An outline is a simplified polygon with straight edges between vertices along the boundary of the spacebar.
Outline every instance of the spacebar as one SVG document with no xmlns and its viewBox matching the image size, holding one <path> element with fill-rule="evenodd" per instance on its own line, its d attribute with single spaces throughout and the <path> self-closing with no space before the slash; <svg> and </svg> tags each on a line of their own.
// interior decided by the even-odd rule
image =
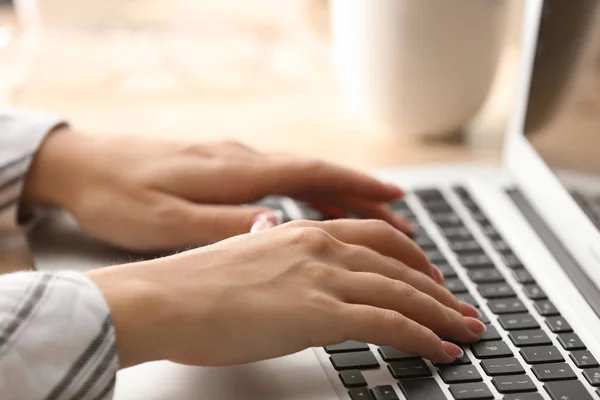
<svg viewBox="0 0 600 400">
<path fill-rule="evenodd" d="M 399 385 L 407 400 L 447 400 L 447 397 L 446 397 L 437 383 L 434 378 L 424 378 L 420 379 L 407 379 L 399 381 Z"/>
</svg>

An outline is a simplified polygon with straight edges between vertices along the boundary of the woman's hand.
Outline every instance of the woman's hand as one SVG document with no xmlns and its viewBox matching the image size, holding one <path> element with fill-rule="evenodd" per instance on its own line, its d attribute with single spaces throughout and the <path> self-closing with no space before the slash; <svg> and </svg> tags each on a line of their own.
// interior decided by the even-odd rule
<svg viewBox="0 0 600 400">
<path fill-rule="evenodd" d="M 262 153 L 235 142 L 200 144 L 181 143 L 147 138 L 101 138 L 77 134 L 65 128 L 49 135 L 37 155 L 27 179 L 24 198 L 27 203 L 62 207 L 70 211 L 89 234 L 112 244 L 133 250 L 160 250 L 215 242 L 238 234 L 247 233 L 257 218 L 270 218 L 269 210 L 240 204 L 255 202 L 268 195 L 284 195 L 308 202 L 338 218 L 351 211 L 363 217 L 381 219 L 406 232 L 410 229 L 408 223 L 389 209 L 387 203 L 402 196 L 403 192 L 398 188 L 357 172 L 323 162 L 281 154 Z"/>
<path fill-rule="evenodd" d="M 462 354 L 460 348 L 439 338 L 459 343 L 475 342 L 486 327 L 475 318 L 479 314 L 474 307 L 457 301 L 444 287 L 432 280 L 432 266 L 421 251 L 404 235 L 382 221 L 337 220 L 326 222 L 297 221 L 259 232 L 238 236 L 210 246 L 151 261 L 96 270 L 87 274 L 104 294 L 112 311 L 121 365 L 125 367 L 148 361 L 166 359 L 181 363 L 208 366 L 240 364 L 290 354 L 309 347 L 329 345 L 349 340 L 391 345 L 437 362 L 450 362 Z"/>
</svg>

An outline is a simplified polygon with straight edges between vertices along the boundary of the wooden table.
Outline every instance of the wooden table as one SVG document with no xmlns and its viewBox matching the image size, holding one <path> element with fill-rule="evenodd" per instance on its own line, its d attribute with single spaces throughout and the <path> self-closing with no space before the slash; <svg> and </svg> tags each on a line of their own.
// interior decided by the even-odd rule
<svg viewBox="0 0 600 400">
<path fill-rule="evenodd" d="M 360 168 L 374 168 L 438 162 L 472 161 L 495 162 L 499 159 L 499 148 L 485 149 L 470 147 L 459 141 L 424 141 L 400 133 L 383 135 L 378 129 L 346 108 L 327 59 L 325 40 L 321 52 L 297 29 L 288 29 L 289 22 L 282 23 L 275 14 L 270 14 L 258 7 L 244 6 L 244 12 L 236 13 L 221 3 L 197 0 L 195 5 L 203 8 L 204 30 L 154 29 L 135 34 L 126 29 L 115 29 L 101 33 L 68 32 L 42 35 L 42 39 L 22 37 L 4 49 L 2 66 L 5 70 L 3 82 L 5 103 L 19 107 L 49 110 L 65 116 L 76 128 L 92 134 L 115 135 L 124 134 L 153 135 L 196 141 L 226 138 L 238 139 L 264 150 L 284 149 Z M 0 24 L 10 27 L 15 22 L 11 11 L 0 12 Z M 324 21 L 317 4 L 303 9 L 309 16 Z M 156 8 L 146 7 L 150 16 L 160 14 Z"/>
</svg>

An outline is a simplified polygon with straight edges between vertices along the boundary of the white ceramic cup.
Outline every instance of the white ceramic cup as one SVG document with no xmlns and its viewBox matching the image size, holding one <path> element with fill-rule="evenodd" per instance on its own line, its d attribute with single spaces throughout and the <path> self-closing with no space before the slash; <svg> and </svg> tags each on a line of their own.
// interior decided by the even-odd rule
<svg viewBox="0 0 600 400">
<path fill-rule="evenodd" d="M 404 134 L 437 136 L 457 132 L 470 121 L 484 103 L 493 81 L 501 45 L 505 0 L 330 0 L 333 62 L 344 92 L 353 110 L 362 114 L 384 131 Z"/>
</svg>

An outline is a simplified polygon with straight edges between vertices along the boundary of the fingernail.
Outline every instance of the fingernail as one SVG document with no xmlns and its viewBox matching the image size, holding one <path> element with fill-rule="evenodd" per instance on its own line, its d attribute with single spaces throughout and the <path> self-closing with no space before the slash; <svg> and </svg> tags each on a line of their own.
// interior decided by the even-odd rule
<svg viewBox="0 0 600 400">
<path fill-rule="evenodd" d="M 278 218 L 274 212 L 266 212 L 257 215 L 254 219 L 251 226 L 250 232 L 260 231 L 272 228 L 277 225 Z"/>
<path fill-rule="evenodd" d="M 463 318 L 467 326 L 474 334 L 479 335 L 483 334 L 486 330 L 487 329 L 486 327 L 482 322 L 477 319 L 470 317 L 465 317 Z"/>
<path fill-rule="evenodd" d="M 413 233 L 413 228 L 411 223 L 404 217 L 398 214 L 394 214 L 393 219 L 394 225 L 399 229 L 405 233 L 409 235 Z"/>
<path fill-rule="evenodd" d="M 459 301 L 459 309 L 461 313 L 464 316 L 476 318 L 481 318 L 481 313 L 477 308 L 470 304 L 463 301 Z"/>
<path fill-rule="evenodd" d="M 434 278 L 437 283 L 441 285 L 444 285 L 445 281 L 444 276 L 442 272 L 437 266 L 433 265 L 432 268 L 433 268 L 433 272 Z"/>
<path fill-rule="evenodd" d="M 454 358 L 459 358 L 463 356 L 464 354 L 463 350 L 458 346 L 455 344 L 449 342 L 443 341 L 442 342 L 442 346 L 445 352 L 450 356 Z"/>
</svg>

